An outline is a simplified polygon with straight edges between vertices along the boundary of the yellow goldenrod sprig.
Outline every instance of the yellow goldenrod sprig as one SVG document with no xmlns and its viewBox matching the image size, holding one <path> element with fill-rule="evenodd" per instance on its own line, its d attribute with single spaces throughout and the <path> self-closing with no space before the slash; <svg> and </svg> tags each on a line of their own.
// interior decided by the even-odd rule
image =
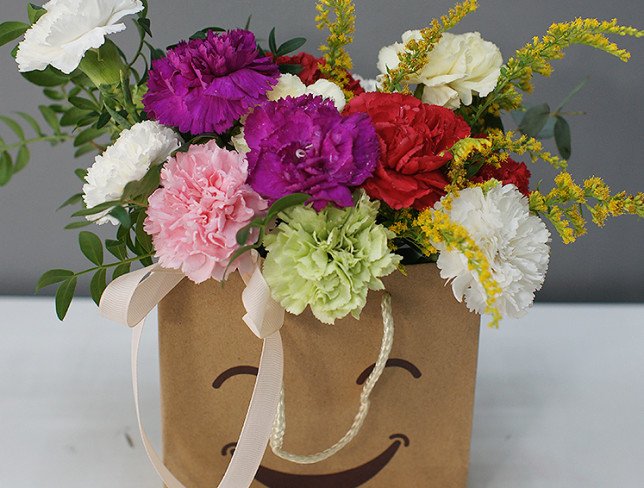
<svg viewBox="0 0 644 488">
<path fill-rule="evenodd" d="M 541 38 L 537 37 L 516 52 L 501 69 L 501 74 L 496 88 L 479 108 L 473 120 L 475 123 L 494 104 L 498 104 L 502 109 L 511 110 L 521 107 L 522 99 L 521 91 L 530 93 L 532 89 L 532 78 L 535 73 L 548 77 L 552 72 L 551 60 L 563 59 L 565 49 L 574 44 L 586 45 L 606 52 L 617 57 L 623 61 L 627 61 L 630 57 L 630 53 L 609 40 L 607 35 L 629 36 L 638 38 L 644 36 L 644 31 L 631 27 L 617 25 L 617 20 L 604 21 L 578 18 L 570 22 L 552 24 L 545 35 Z"/>
<path fill-rule="evenodd" d="M 431 21 L 430 26 L 420 30 L 420 40 L 412 39 L 405 44 L 405 48 L 399 55 L 399 65 L 395 68 L 391 69 L 383 76 L 382 91 L 391 93 L 396 91 L 405 93 L 409 92 L 408 82 L 411 76 L 420 71 L 427 64 L 431 51 L 440 40 L 443 33 L 457 25 L 464 17 L 478 8 L 478 0 L 465 0 L 448 11 L 447 15 L 441 16 L 440 21 L 435 19 Z"/>
<path fill-rule="evenodd" d="M 420 230 L 420 236 L 423 241 L 423 246 L 430 251 L 435 245 L 439 245 L 446 251 L 455 251 L 461 253 L 467 260 L 469 269 L 476 273 L 486 295 L 486 312 L 492 316 L 491 326 L 496 327 L 502 317 L 495 305 L 497 298 L 501 293 L 501 288 L 492 275 L 490 263 L 485 255 L 463 226 L 452 221 L 444 211 L 433 209 L 427 209 L 419 214 L 413 225 Z"/>
<path fill-rule="evenodd" d="M 555 187 L 546 194 L 536 191 L 531 192 L 529 199 L 530 210 L 547 218 L 554 226 L 565 244 L 571 243 L 586 233 L 586 221 L 582 214 L 582 208 L 586 208 L 590 212 L 593 222 L 601 228 L 609 216 L 632 215 L 644 217 L 644 192 L 633 195 L 622 192 L 612 195 L 609 188 L 600 177 L 593 177 L 585 180 L 582 186 L 576 184 L 569 173 L 563 172 L 555 176 Z"/>
<path fill-rule="evenodd" d="M 325 44 L 320 47 L 326 63 L 319 68 L 325 76 L 343 88 L 346 96 L 350 98 L 354 94 L 345 88 L 350 81 L 348 71 L 353 68 L 352 60 L 345 47 L 353 42 L 353 35 L 355 31 L 355 6 L 351 0 L 319 0 L 316 9 L 318 13 L 316 17 L 317 28 L 321 30 L 328 29 L 329 33 Z M 333 13 L 334 20 L 330 20 Z"/>
<path fill-rule="evenodd" d="M 488 136 L 491 142 L 491 146 L 487 162 L 490 164 L 496 164 L 504 159 L 507 159 L 508 153 L 514 153 L 518 155 L 529 154 L 533 163 L 540 159 L 549 164 L 555 168 L 563 170 L 567 169 L 567 161 L 555 156 L 544 150 L 541 142 L 534 138 L 524 135 L 517 137 L 513 131 L 504 132 L 497 129 L 491 129 Z"/>
<path fill-rule="evenodd" d="M 473 183 L 468 178 L 467 162 L 474 156 L 480 154 L 483 159 L 488 155 L 489 151 L 492 146 L 492 142 L 488 139 L 482 138 L 465 138 L 458 141 L 450 150 L 453 159 L 449 162 L 447 175 L 450 183 L 444 190 L 448 193 L 455 193 Z"/>
</svg>

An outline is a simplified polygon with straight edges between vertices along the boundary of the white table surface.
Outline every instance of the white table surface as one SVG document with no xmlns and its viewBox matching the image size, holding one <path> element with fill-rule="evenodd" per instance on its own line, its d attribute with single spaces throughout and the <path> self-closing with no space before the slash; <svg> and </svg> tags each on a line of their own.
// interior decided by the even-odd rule
<svg viewBox="0 0 644 488">
<path fill-rule="evenodd" d="M 539 305 L 522 321 L 505 321 L 499 330 L 482 330 L 469 488 L 644 488 L 644 305 Z M 40 298 L 0 298 L 0 488 L 159 488 L 159 483 L 145 456 L 137 433 L 130 388 L 129 331 L 100 318 L 94 305 L 87 300 L 76 301 L 65 324 L 55 321 L 52 300 Z M 151 321 L 143 346 L 141 381 L 144 416 L 153 439 L 159 440 L 158 372 L 154 320 Z"/>
</svg>

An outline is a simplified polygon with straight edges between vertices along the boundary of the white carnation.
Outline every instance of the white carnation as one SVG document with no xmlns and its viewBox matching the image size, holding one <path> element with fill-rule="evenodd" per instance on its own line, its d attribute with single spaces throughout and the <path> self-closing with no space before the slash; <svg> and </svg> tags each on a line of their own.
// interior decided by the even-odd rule
<svg viewBox="0 0 644 488">
<path fill-rule="evenodd" d="M 86 178 L 86 183 L 83 187 L 84 199 L 87 208 L 91 208 L 103 203 L 120 199 L 127 184 L 139 180 L 145 176 L 151 166 L 165 162 L 168 158 L 181 145 L 181 140 L 175 131 L 152 121 L 146 121 L 134 125 L 131 129 L 123 131 L 115 142 L 102 154 L 96 157 L 95 162 L 89 169 Z M 110 223 L 117 224 L 118 220 L 104 212 L 100 214 L 89 216 L 88 220 L 95 221 L 99 224 Z"/>
<path fill-rule="evenodd" d="M 342 90 L 337 84 L 325 79 L 320 79 L 310 86 L 306 86 L 297 76 L 290 74 L 282 74 L 279 79 L 277 84 L 267 95 L 269 100 L 274 101 L 288 97 L 297 97 L 308 94 L 319 96 L 331 100 L 341 112 L 344 108 L 346 103 L 346 99 Z"/>
<path fill-rule="evenodd" d="M 125 24 L 118 22 L 124 17 L 141 11 L 144 7 L 140 0 L 52 0 L 42 6 L 47 11 L 25 34 L 24 40 L 20 43 L 16 58 L 20 71 L 25 72 L 45 69 L 49 64 L 68 74 L 77 68 L 86 51 L 93 48 L 98 48 L 105 43 L 105 36 L 122 31 L 126 28 Z"/>
<path fill-rule="evenodd" d="M 548 268 L 550 234 L 542 220 L 530 212 L 527 198 L 520 193 L 515 186 L 499 184 L 485 192 L 479 186 L 461 190 L 452 203 L 448 213 L 452 221 L 461 224 L 469 233 L 489 261 L 493 278 L 498 282 L 502 291 L 495 304 L 502 316 L 517 317 L 523 316 L 533 302 L 535 292 L 541 288 Z M 484 314 L 486 306 L 486 295 L 475 271 L 469 269 L 467 260 L 461 252 L 444 250 L 444 244 L 436 243 L 435 247 L 441 251 L 437 262 L 442 277 L 451 281 L 455 297 L 461 302 L 464 298 L 469 310 Z M 443 209 L 440 201 L 435 208 Z"/>
<path fill-rule="evenodd" d="M 357 74 L 353 74 L 353 78 L 357 80 L 362 88 L 367 92 L 374 92 L 378 91 L 379 85 L 377 79 L 367 79 Z"/>
<path fill-rule="evenodd" d="M 501 53 L 496 45 L 481 38 L 477 31 L 458 35 L 445 33 L 431 52 L 426 66 L 409 80 L 411 84 L 424 84 L 423 102 L 443 106 L 453 109 L 459 108 L 461 102 L 465 105 L 471 105 L 473 94 L 485 98 L 496 86 L 500 73 L 500 69 L 503 62 Z M 420 31 L 406 31 L 401 42 L 382 48 L 379 55 L 378 68 L 383 74 L 399 65 L 398 54 L 404 51 L 405 44 L 412 39 L 421 40 Z"/>
</svg>

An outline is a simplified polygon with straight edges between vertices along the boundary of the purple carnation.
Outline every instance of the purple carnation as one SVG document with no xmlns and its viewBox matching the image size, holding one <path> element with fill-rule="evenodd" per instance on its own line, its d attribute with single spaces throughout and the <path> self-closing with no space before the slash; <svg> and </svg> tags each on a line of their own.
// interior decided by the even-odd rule
<svg viewBox="0 0 644 488">
<path fill-rule="evenodd" d="M 277 82 L 280 75 L 278 67 L 270 57 L 260 56 L 254 34 L 245 30 L 234 30 L 226 33 L 208 32 L 206 38 L 183 42 L 168 51 L 166 57 L 153 61 L 149 74 L 148 91 L 143 100 L 146 111 L 149 117 L 165 125 L 178 127 L 181 132 L 188 132 L 195 135 L 211 132 L 221 133 L 231 128 L 235 122 L 251 108 L 266 100 L 266 94 Z"/>
<path fill-rule="evenodd" d="M 341 115 L 331 101 L 309 95 L 304 95 L 297 98 L 288 97 L 274 102 L 268 102 L 255 109 L 245 122 L 245 135 L 250 151 L 247 156 L 249 164 L 249 182 L 255 191 L 270 201 L 274 201 L 289 194 L 301 192 L 311 195 L 314 208 L 319 211 L 331 202 L 341 207 L 353 206 L 351 187 L 359 186 L 374 173 L 379 156 L 379 145 L 375 129 L 369 117 L 365 114 Z"/>
</svg>

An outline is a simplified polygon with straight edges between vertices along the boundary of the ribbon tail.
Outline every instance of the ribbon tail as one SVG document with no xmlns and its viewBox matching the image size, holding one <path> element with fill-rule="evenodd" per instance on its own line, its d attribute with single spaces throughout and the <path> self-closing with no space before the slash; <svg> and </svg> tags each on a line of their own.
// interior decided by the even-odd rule
<svg viewBox="0 0 644 488">
<path fill-rule="evenodd" d="M 283 377 L 283 347 L 280 333 L 276 332 L 264 339 L 259 369 L 247 415 L 232 459 L 218 488 L 249 488 L 259 467 L 268 444 L 274 418 L 278 406 Z M 167 468 L 146 433 L 141 419 L 138 380 L 138 353 L 145 322 L 141 322 L 133 328 L 131 357 L 132 363 L 132 381 L 137 421 L 145 450 L 156 472 L 168 488 L 186 488 Z"/>
</svg>

